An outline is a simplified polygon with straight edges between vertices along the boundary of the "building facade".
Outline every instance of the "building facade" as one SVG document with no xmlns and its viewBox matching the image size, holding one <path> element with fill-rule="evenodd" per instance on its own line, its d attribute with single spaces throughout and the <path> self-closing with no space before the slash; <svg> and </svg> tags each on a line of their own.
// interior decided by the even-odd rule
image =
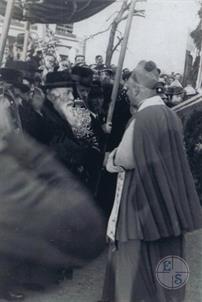
<svg viewBox="0 0 202 302">
<path fill-rule="evenodd" d="M 73 30 L 74 29 L 73 24 L 66 24 L 54 25 L 50 24 L 49 27 L 53 33 L 55 38 L 57 42 L 56 44 L 56 48 L 59 54 L 64 58 L 69 58 L 72 62 L 75 56 L 79 53 L 79 54 L 83 52 L 83 48 L 81 46 L 81 42 L 74 33 Z M 9 32 L 6 50 L 5 51 L 5 57 L 6 57 L 10 49 L 14 47 L 14 54 L 16 58 L 20 59 L 22 51 L 23 39 L 23 35 L 25 31 L 25 22 L 18 21 L 13 19 L 12 21 Z M 31 25 L 30 31 L 30 35 L 34 37 L 39 40 L 45 40 L 47 32 L 47 25 L 39 24 Z M 0 36 L 3 28 L 4 17 L 0 16 Z"/>
</svg>

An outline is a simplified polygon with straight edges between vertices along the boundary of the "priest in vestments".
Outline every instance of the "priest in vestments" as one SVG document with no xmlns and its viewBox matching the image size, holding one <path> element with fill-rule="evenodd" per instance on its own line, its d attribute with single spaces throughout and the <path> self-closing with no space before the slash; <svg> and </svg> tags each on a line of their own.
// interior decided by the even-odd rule
<svg viewBox="0 0 202 302">
<path fill-rule="evenodd" d="M 183 132 L 180 120 L 172 110 L 166 107 L 160 96 L 157 96 L 154 88 L 159 78 L 159 74 L 156 64 L 151 61 L 141 61 L 134 70 L 127 84 L 127 93 L 130 100 L 130 105 L 137 110 L 130 122 L 118 147 L 110 154 L 107 165 L 108 172 L 119 172 L 115 199 L 108 225 L 107 236 L 110 242 L 109 247 L 109 254 L 104 285 L 102 301 L 113 302 L 183 302 L 185 295 L 185 284 L 179 285 L 175 273 L 173 277 L 173 284 L 166 287 L 158 281 L 158 265 L 160 261 L 169 256 L 179 257 L 185 260 L 184 249 L 184 235 L 202 227 L 202 212 L 187 159 L 183 141 Z M 183 265 L 180 269 L 184 269 Z"/>
</svg>

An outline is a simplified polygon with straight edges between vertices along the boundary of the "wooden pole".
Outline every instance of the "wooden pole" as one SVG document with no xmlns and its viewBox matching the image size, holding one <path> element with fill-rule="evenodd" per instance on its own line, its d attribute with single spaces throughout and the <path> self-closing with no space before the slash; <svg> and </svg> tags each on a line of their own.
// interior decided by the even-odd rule
<svg viewBox="0 0 202 302">
<path fill-rule="evenodd" d="M 87 42 L 88 38 L 84 38 L 83 42 L 82 53 L 85 57 L 86 55 Z"/>
<path fill-rule="evenodd" d="M 122 45 L 118 63 L 118 67 L 116 72 L 115 81 L 113 88 L 110 105 L 107 118 L 105 131 L 106 133 L 106 141 L 102 151 L 106 156 L 107 145 L 110 135 L 112 128 L 112 120 L 114 111 L 119 89 L 121 77 L 122 70 L 125 57 L 128 41 L 131 28 L 134 11 L 136 3 L 136 2 L 140 0 L 132 0 L 126 25 L 124 34 L 124 38 L 122 42 Z M 95 197 L 99 196 L 99 190 L 103 172 L 105 169 L 104 164 L 103 164 L 102 168 L 98 176 L 98 177 L 94 194 Z"/>
<path fill-rule="evenodd" d="M 198 73 L 196 85 L 196 90 L 200 89 L 201 88 L 202 78 L 202 44 L 201 42 L 201 46 L 200 59 L 199 68 Z"/>
<path fill-rule="evenodd" d="M 196 84 L 196 88 L 197 90 L 201 88 L 202 80 L 202 42 L 201 40 L 201 45 L 200 56 L 200 60 L 198 72 Z M 202 29 L 201 27 L 200 29 Z"/>
<path fill-rule="evenodd" d="M 123 38 L 121 50 L 119 58 L 118 65 L 115 78 L 115 82 L 113 88 L 111 99 L 111 103 L 109 109 L 106 124 L 106 130 L 109 135 L 111 133 L 112 125 L 112 120 L 114 111 L 119 88 L 120 84 L 122 70 L 126 52 L 128 41 L 132 23 L 135 8 L 136 2 L 139 0 L 132 0 L 126 25 L 125 29 L 124 38 Z"/>
<path fill-rule="evenodd" d="M 13 10 L 14 6 L 14 0 L 8 0 L 7 2 L 6 11 L 4 19 L 4 21 L 2 33 L 0 41 L 0 66 L 2 63 L 3 57 L 7 39 L 10 26 L 12 15 Z"/>
<path fill-rule="evenodd" d="M 24 43 L 23 47 L 22 60 L 24 61 L 26 60 L 27 52 L 28 45 L 30 32 L 30 23 L 28 20 L 25 24 L 25 30 Z"/>
</svg>

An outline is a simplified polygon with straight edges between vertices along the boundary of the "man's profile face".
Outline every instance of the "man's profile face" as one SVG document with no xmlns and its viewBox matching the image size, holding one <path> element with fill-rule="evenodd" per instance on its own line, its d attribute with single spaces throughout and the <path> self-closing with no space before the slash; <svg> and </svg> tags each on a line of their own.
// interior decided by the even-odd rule
<svg viewBox="0 0 202 302">
<path fill-rule="evenodd" d="M 139 86 L 132 78 L 131 76 L 126 83 L 125 86 L 125 87 L 127 91 L 127 95 L 129 99 L 130 103 L 131 106 L 136 107 L 137 107 L 138 103 L 137 102 L 137 97 L 140 91 L 140 87 Z"/>
<path fill-rule="evenodd" d="M 87 102 L 88 96 L 90 91 L 90 87 L 87 87 L 83 85 L 78 84 L 77 87 L 77 91 L 80 98 L 85 102 Z"/>
</svg>

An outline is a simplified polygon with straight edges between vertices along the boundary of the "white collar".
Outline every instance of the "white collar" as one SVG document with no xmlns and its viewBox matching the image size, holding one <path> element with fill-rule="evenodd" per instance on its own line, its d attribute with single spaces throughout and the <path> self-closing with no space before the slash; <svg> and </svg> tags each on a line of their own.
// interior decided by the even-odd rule
<svg viewBox="0 0 202 302">
<path fill-rule="evenodd" d="M 159 105 L 165 105 L 165 104 L 161 98 L 160 96 L 156 95 L 156 96 L 146 99 L 145 99 L 138 109 L 138 112 L 150 106 Z"/>
</svg>

